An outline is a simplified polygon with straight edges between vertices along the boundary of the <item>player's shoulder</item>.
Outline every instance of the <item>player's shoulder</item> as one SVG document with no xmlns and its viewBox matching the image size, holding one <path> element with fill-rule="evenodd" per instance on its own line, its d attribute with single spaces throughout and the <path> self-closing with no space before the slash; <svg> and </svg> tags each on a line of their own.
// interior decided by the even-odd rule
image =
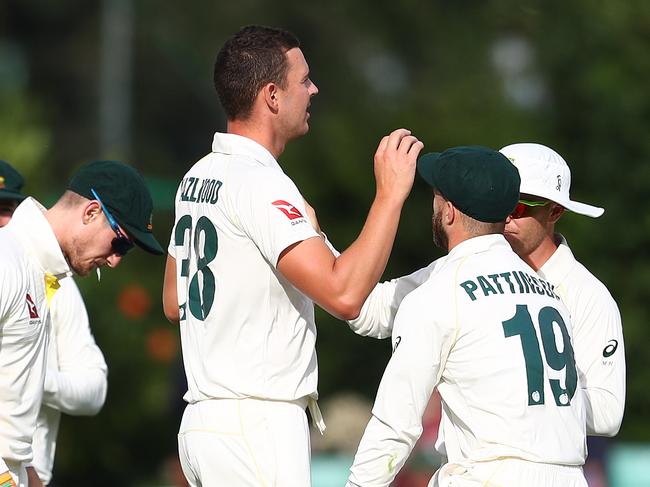
<svg viewBox="0 0 650 487">
<path fill-rule="evenodd" d="M 444 261 L 439 261 L 436 266 L 433 266 L 430 273 L 424 282 L 407 294 L 401 302 L 400 309 L 407 310 L 412 309 L 425 314 L 427 309 L 435 310 L 439 316 L 446 304 L 452 302 L 454 265 L 445 265 Z"/>
<path fill-rule="evenodd" d="M 285 174 L 281 169 L 258 164 L 255 166 L 240 167 L 238 176 L 235 181 L 231 181 L 230 189 L 235 201 L 240 202 L 244 201 L 261 202 L 280 200 L 285 200 L 294 205 L 298 204 L 295 198 L 300 197 L 300 191 L 292 179 Z"/>
<path fill-rule="evenodd" d="M 24 249 L 6 230 L 2 229 L 0 233 L 0 299 L 4 302 L 0 305 L 0 309 L 7 309 L 24 303 L 25 295 L 31 292 L 31 285 L 32 281 L 31 274 L 33 267 Z"/>
<path fill-rule="evenodd" d="M 608 308 L 618 310 L 618 306 L 613 296 L 605 284 L 580 262 L 576 260 L 574 265 L 571 271 L 559 285 L 567 297 L 569 307 L 575 305 L 580 307 L 599 308 L 604 310 Z"/>
<path fill-rule="evenodd" d="M 83 302 L 81 294 L 77 284 L 72 276 L 68 276 L 58 280 L 59 287 L 53 296 L 52 303 L 58 302 L 59 303 L 64 303 Z"/>
<path fill-rule="evenodd" d="M 579 261 L 575 259 L 575 264 L 572 270 L 567 276 L 567 280 L 580 286 L 584 286 L 596 292 L 609 294 L 608 288 L 606 286 L 600 279 L 583 264 Z"/>
<path fill-rule="evenodd" d="M 10 230 L 6 228 L 0 230 L 0 271 L 4 271 L 6 275 L 15 275 L 24 274 L 28 266 L 26 264 L 29 259 L 24 247 L 16 238 Z"/>
</svg>

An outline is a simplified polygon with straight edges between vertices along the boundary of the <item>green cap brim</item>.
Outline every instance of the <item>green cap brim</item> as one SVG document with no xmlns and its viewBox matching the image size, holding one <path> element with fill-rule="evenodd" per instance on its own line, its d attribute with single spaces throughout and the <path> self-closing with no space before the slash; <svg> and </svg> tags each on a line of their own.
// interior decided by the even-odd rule
<svg viewBox="0 0 650 487">
<path fill-rule="evenodd" d="M 163 249 L 151 232 L 144 232 L 126 224 L 119 222 L 121 226 L 134 241 L 137 245 L 147 252 L 156 255 L 162 255 L 165 253 Z"/>
<path fill-rule="evenodd" d="M 26 196 L 20 193 L 11 191 L 10 190 L 0 189 L 0 200 L 12 200 L 23 201 L 26 197 Z"/>
<path fill-rule="evenodd" d="M 434 188 L 438 187 L 437 186 L 434 177 L 434 172 L 433 168 L 442 153 L 440 152 L 433 152 L 422 155 L 417 161 L 417 171 L 421 178 L 425 180 L 428 184 Z"/>
</svg>

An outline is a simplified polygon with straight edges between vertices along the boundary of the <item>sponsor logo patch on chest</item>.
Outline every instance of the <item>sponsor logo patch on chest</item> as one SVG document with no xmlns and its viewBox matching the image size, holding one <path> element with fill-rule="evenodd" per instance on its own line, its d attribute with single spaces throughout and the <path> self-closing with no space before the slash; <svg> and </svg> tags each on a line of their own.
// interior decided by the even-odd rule
<svg viewBox="0 0 650 487">
<path fill-rule="evenodd" d="M 28 292 L 26 295 L 26 305 L 28 310 L 30 321 L 29 320 L 30 325 L 36 325 L 41 323 L 41 318 L 38 313 L 38 310 L 35 304 L 33 299 Z"/>
</svg>

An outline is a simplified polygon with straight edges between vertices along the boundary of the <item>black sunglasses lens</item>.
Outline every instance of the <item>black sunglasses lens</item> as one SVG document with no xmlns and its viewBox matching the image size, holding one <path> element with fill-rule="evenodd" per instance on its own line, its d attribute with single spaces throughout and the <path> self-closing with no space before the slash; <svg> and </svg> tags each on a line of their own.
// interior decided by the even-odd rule
<svg viewBox="0 0 650 487">
<path fill-rule="evenodd" d="M 116 254 L 120 256 L 124 256 L 129 250 L 133 248 L 133 243 L 124 237 L 115 237 L 112 241 L 112 248 Z"/>
</svg>

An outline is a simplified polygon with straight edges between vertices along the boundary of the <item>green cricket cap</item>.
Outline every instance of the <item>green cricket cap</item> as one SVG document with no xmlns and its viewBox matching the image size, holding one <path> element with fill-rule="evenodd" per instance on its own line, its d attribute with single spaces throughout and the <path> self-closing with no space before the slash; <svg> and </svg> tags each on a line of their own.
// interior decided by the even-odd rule
<svg viewBox="0 0 650 487">
<path fill-rule="evenodd" d="M 25 182 L 23 176 L 7 162 L 0 160 L 0 200 L 14 200 L 21 201 L 27 197 L 21 193 L 22 188 Z"/>
<path fill-rule="evenodd" d="M 418 172 L 423 179 L 463 213 L 479 221 L 491 223 L 504 221 L 517 205 L 519 199 L 520 177 L 517 169 L 501 152 L 480 146 L 462 146 L 448 149 L 443 152 L 429 153 L 419 158 L 417 164 Z"/>
<path fill-rule="evenodd" d="M 103 203 L 120 225 L 139 247 L 150 253 L 160 255 L 164 254 L 162 247 L 155 238 L 152 232 L 152 216 L 153 204 L 151 195 L 143 178 L 137 170 L 131 166 L 118 161 L 103 160 L 90 162 L 78 169 L 69 182 L 68 189 L 90 200 L 96 199 L 91 190 L 95 191 Z"/>
</svg>

